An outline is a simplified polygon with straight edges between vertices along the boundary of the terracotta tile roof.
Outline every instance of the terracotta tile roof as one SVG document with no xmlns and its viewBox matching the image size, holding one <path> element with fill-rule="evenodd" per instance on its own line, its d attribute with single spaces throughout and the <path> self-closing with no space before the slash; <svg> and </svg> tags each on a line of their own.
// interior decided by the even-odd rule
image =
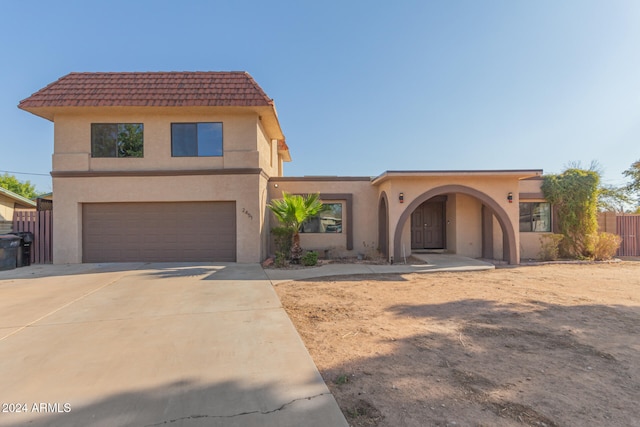
<svg viewBox="0 0 640 427">
<path fill-rule="evenodd" d="M 273 106 L 273 102 L 247 72 L 120 72 L 110 73 L 100 72 L 98 73 L 71 73 L 54 82 L 20 102 L 19 108 L 27 110 L 32 108 L 51 107 L 122 106 L 248 106 Z"/>
</svg>

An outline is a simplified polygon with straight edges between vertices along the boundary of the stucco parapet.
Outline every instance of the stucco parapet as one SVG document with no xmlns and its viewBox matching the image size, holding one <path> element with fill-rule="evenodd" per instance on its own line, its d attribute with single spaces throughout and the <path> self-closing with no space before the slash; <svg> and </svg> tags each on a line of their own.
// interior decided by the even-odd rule
<svg viewBox="0 0 640 427">
<path fill-rule="evenodd" d="M 523 179 L 540 176 L 544 172 L 540 169 L 532 169 L 530 170 L 432 170 L 417 170 L 395 171 L 386 171 L 380 175 L 372 179 L 372 185 L 378 185 L 392 178 L 398 178 L 402 179 L 407 178 L 412 179 L 419 178 L 442 177 L 459 177 L 463 178 L 470 177 L 510 177 L 519 179 Z"/>
<path fill-rule="evenodd" d="M 323 182 L 330 181 L 334 182 L 347 181 L 362 181 L 371 182 L 372 178 L 370 177 L 357 177 L 321 176 L 305 176 L 301 177 L 271 177 L 269 181 L 276 182 Z"/>
</svg>

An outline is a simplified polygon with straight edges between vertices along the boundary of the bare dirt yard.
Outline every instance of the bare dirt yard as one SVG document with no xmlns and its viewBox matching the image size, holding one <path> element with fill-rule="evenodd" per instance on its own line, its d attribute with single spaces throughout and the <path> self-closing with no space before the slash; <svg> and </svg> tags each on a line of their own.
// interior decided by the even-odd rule
<svg viewBox="0 0 640 427">
<path fill-rule="evenodd" d="M 284 283 L 275 287 L 281 300 L 351 426 L 640 426 L 640 262 L 621 262 L 612 264 L 559 265 L 507 268 L 481 272 L 391 275 L 347 276 Z"/>
</svg>

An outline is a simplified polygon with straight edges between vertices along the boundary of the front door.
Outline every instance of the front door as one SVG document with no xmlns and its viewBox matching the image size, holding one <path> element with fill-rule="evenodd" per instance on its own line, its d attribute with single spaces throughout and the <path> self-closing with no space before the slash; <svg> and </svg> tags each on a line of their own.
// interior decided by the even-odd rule
<svg viewBox="0 0 640 427">
<path fill-rule="evenodd" d="M 411 222 L 411 233 L 412 237 L 411 246 L 412 249 L 443 249 L 445 240 L 444 231 L 445 205 L 445 201 L 434 201 L 430 200 L 422 204 L 412 213 Z"/>
</svg>

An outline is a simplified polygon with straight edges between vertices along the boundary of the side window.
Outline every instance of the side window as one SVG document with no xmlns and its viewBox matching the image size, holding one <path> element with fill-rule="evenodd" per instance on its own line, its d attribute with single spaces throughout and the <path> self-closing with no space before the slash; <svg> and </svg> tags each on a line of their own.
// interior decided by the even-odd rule
<svg viewBox="0 0 640 427">
<path fill-rule="evenodd" d="M 94 123 L 91 126 L 91 156 L 95 158 L 126 157 L 143 157 L 143 124 L 138 123 L 110 124 Z"/>
<path fill-rule="evenodd" d="M 543 202 L 521 202 L 519 205 L 520 214 L 519 227 L 519 232 L 551 232 L 551 207 L 549 203 Z"/>
<path fill-rule="evenodd" d="M 306 220 L 302 226 L 300 232 L 305 233 L 342 233 L 343 228 L 342 225 L 342 203 L 325 203 L 323 211 L 317 215 Z"/>
<path fill-rule="evenodd" d="M 223 140 L 222 123 L 216 122 L 210 123 L 171 123 L 172 157 L 200 157 L 223 156 Z"/>
</svg>

